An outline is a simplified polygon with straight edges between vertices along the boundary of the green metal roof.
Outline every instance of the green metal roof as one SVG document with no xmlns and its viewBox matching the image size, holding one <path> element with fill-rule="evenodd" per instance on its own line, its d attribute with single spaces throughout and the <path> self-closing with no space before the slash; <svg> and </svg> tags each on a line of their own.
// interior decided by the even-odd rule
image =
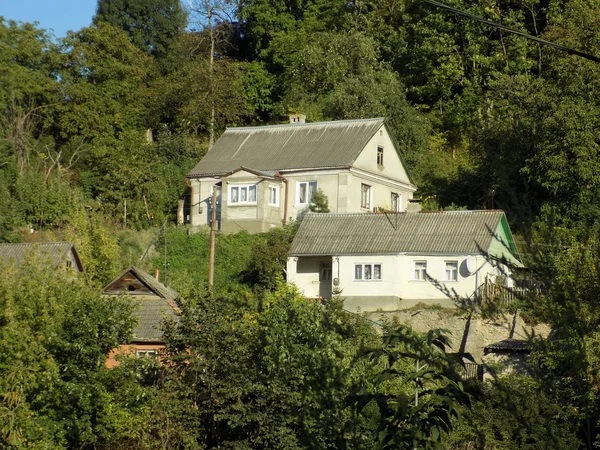
<svg viewBox="0 0 600 450">
<path fill-rule="evenodd" d="M 305 216 L 294 239 L 291 249 L 291 256 L 322 255 L 365 254 L 415 253 L 434 254 L 474 254 L 489 250 L 504 214 L 503 211 L 473 211 L 385 213 L 321 214 L 310 213 Z M 507 238 L 512 242 L 512 235 Z"/>
<path fill-rule="evenodd" d="M 229 173 L 241 167 L 248 167 L 261 172 L 307 169 L 342 168 L 350 167 L 372 137 L 384 124 L 384 118 L 334 121 L 330 122 L 302 123 L 256 127 L 228 128 L 202 160 L 192 170 L 187 177 L 219 176 Z"/>
</svg>

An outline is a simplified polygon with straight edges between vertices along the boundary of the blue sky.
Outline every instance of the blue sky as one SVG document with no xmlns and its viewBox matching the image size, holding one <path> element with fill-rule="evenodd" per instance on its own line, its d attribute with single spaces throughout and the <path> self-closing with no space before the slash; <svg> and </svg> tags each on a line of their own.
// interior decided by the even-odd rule
<svg viewBox="0 0 600 450">
<path fill-rule="evenodd" d="M 39 22 L 39 27 L 46 29 L 53 29 L 56 38 L 60 38 L 65 37 L 68 30 L 76 31 L 90 24 L 96 9 L 97 0 L 0 0 L 0 16 L 3 16 L 6 20 L 10 19 L 25 22 Z"/>
</svg>

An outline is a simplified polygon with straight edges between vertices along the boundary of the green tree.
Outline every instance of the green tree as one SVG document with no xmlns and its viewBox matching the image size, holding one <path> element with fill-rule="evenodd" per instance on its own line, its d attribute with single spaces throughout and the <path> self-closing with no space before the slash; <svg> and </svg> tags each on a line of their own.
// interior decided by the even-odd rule
<svg viewBox="0 0 600 450">
<path fill-rule="evenodd" d="M 123 30 L 130 38 L 132 43 L 138 48 L 162 61 L 174 59 L 173 54 L 177 52 L 179 44 L 187 23 L 187 16 L 179 0 L 153 0 L 149 1 L 129 0 L 98 0 L 97 10 L 93 20 L 96 25 L 103 21 L 108 23 L 119 29 Z"/>
<path fill-rule="evenodd" d="M 318 188 L 314 193 L 309 206 L 309 210 L 312 212 L 326 213 L 330 212 L 329 210 L 328 199 L 326 195 Z"/>
<path fill-rule="evenodd" d="M 372 403 L 376 404 L 379 412 L 378 423 L 378 438 L 380 448 L 421 448 L 428 449 L 439 448 L 445 433 L 451 430 L 462 407 L 470 405 L 470 396 L 466 391 L 458 371 L 459 364 L 446 351 L 450 340 L 439 330 L 432 330 L 425 334 L 419 334 L 404 326 L 400 326 L 384 335 L 382 343 L 376 347 L 364 350 L 363 356 L 374 362 L 373 382 L 362 379 L 357 382 L 350 397 L 350 401 L 359 414 Z"/>
<path fill-rule="evenodd" d="M 362 427 L 353 423 L 354 419 L 345 405 L 345 396 L 353 375 L 358 375 L 351 363 L 363 340 L 373 338 L 373 330 L 360 317 L 350 316 L 333 305 L 324 309 L 322 305 L 302 298 L 293 290 L 284 286 L 267 296 L 238 298 L 232 295 L 215 297 L 194 295 L 182 303 L 182 318 L 178 327 L 167 330 L 168 365 L 167 388 L 179 399 L 178 420 L 184 421 L 189 434 L 195 438 L 198 446 L 246 448 L 343 448 L 347 431 L 354 430 L 360 435 Z"/>
<path fill-rule="evenodd" d="M 11 449 L 48 446 L 52 448 L 82 448 L 99 444 L 111 438 L 114 413 L 128 414 L 128 408 L 116 409 L 114 399 L 117 393 L 111 391 L 104 382 L 106 357 L 111 349 L 128 340 L 132 330 L 131 304 L 121 299 L 106 299 L 88 287 L 72 273 L 58 272 L 45 263 L 42 255 L 31 255 L 31 259 L 17 267 L 4 267 L 0 275 L 0 343 L 0 412 L 0 446 Z"/>
</svg>

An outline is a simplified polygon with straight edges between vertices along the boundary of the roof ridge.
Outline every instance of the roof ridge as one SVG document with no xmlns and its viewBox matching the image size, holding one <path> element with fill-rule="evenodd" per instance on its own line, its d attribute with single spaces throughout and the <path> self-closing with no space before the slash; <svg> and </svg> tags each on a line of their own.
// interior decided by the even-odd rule
<svg viewBox="0 0 600 450">
<path fill-rule="evenodd" d="M 378 118 L 356 119 L 335 120 L 329 121 L 312 122 L 298 123 L 290 123 L 280 124 L 264 125 L 245 127 L 226 127 L 226 131 L 249 130 L 260 129 L 260 130 L 276 128 L 304 127 L 337 124 L 345 124 L 352 123 L 385 121 L 385 117 L 376 117 Z"/>
</svg>

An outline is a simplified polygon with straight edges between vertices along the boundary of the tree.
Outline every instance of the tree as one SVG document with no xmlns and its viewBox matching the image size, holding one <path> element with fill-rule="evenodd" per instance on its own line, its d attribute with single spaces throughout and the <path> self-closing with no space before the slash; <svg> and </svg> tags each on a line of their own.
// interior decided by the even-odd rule
<svg viewBox="0 0 600 450">
<path fill-rule="evenodd" d="M 349 432 L 359 436 L 364 429 L 362 424 L 356 424 L 345 404 L 345 396 L 352 377 L 357 376 L 362 367 L 353 368 L 350 364 L 362 341 L 373 337 L 373 331 L 362 318 L 348 315 L 333 305 L 326 308 L 316 302 L 304 300 L 292 289 L 282 286 L 274 292 L 257 298 L 246 294 L 244 299 L 229 295 L 216 297 L 192 295 L 182 305 L 182 318 L 179 326 L 167 329 L 167 385 L 180 405 L 173 420 L 182 420 L 197 446 L 215 447 L 219 446 L 285 449 L 298 448 L 343 448 Z"/>
<path fill-rule="evenodd" d="M 309 207 L 310 212 L 326 213 L 330 212 L 329 209 L 327 196 L 323 193 L 321 189 L 317 189 L 313 194 Z"/>
<path fill-rule="evenodd" d="M 4 448 L 40 447 L 49 445 L 53 448 L 79 448 L 101 445 L 112 437 L 115 414 L 125 420 L 132 415 L 131 405 L 116 409 L 118 392 L 112 392 L 105 383 L 104 376 L 107 370 L 104 366 L 109 351 L 130 338 L 132 328 L 131 303 L 119 298 L 106 299 L 69 273 L 55 270 L 41 255 L 31 255 L 31 259 L 16 267 L 4 267 L 0 275 L 0 377 L 0 445 Z"/>
<path fill-rule="evenodd" d="M 376 404 L 379 412 L 378 423 L 379 448 L 431 449 L 439 447 L 444 433 L 450 431 L 462 407 L 470 405 L 470 398 L 464 386 L 458 371 L 459 364 L 445 351 L 450 341 L 440 330 L 432 330 L 425 334 L 420 334 L 403 325 L 385 334 L 380 346 L 365 349 L 362 355 L 373 362 L 373 383 L 369 385 L 366 379 L 361 379 L 354 387 L 349 400 L 359 414 L 372 403 Z"/>
<path fill-rule="evenodd" d="M 163 62 L 174 59 L 174 53 L 177 53 L 179 44 L 187 23 L 187 16 L 179 0 L 98 0 L 97 10 L 92 22 L 97 25 L 101 22 L 106 22 L 123 31 L 130 37 L 132 43 L 139 49 Z"/>
</svg>

